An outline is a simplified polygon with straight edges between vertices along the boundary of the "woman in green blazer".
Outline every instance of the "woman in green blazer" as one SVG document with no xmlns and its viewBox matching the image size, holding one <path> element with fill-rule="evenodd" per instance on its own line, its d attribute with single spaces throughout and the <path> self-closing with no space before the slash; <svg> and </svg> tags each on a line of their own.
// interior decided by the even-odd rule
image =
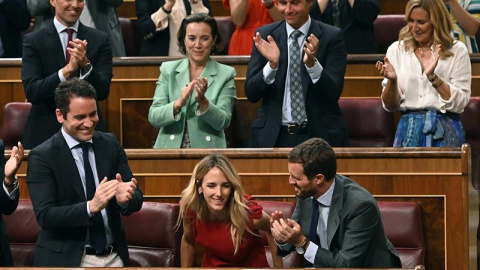
<svg viewBox="0 0 480 270">
<path fill-rule="evenodd" d="M 222 49 L 223 41 L 219 33 L 215 19 L 203 13 L 190 15 L 184 19 L 178 33 L 178 42 L 181 52 L 188 57 L 180 60 L 164 62 L 160 68 L 160 76 L 157 84 L 153 102 L 149 110 L 148 120 L 153 126 L 160 129 L 154 148 L 226 148 L 226 142 L 224 130 L 229 126 L 236 97 L 236 91 L 234 83 L 235 72 L 234 68 L 219 63 L 209 58 L 211 54 Z"/>
</svg>

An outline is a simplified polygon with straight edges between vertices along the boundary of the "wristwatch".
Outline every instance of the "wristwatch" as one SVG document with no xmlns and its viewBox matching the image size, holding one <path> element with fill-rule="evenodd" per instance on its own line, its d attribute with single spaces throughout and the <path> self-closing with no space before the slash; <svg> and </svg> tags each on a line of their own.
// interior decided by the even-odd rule
<svg viewBox="0 0 480 270">
<path fill-rule="evenodd" d="M 308 245 L 309 241 L 306 237 L 305 240 L 298 246 L 296 246 L 296 252 L 301 255 L 304 254 Z"/>
<path fill-rule="evenodd" d="M 86 67 L 82 68 L 81 69 L 83 73 L 87 73 L 91 70 L 92 66 L 90 61 L 84 66 Z"/>
</svg>

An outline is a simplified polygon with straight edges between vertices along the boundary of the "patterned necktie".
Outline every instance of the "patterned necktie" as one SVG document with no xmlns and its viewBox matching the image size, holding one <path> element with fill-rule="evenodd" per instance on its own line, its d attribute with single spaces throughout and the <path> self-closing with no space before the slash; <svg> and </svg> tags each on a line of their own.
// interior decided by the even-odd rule
<svg viewBox="0 0 480 270">
<path fill-rule="evenodd" d="M 314 198 L 312 198 L 312 211 L 313 209 L 311 224 L 309 233 L 309 237 L 310 241 L 314 242 L 315 244 L 319 245 L 320 242 L 319 239 L 317 232 L 317 228 L 319 219 L 319 202 Z"/>
<path fill-rule="evenodd" d="M 298 43 L 298 39 L 302 33 L 298 30 L 294 30 L 290 36 L 291 41 L 289 46 L 290 54 L 290 92 L 292 116 L 292 120 L 298 124 L 302 124 L 307 118 L 306 113 L 303 93 L 301 81 L 301 56 L 300 47 Z"/>
<path fill-rule="evenodd" d="M 98 252 L 102 251 L 106 245 L 106 237 L 103 219 L 100 211 L 92 217 L 93 221 L 92 225 L 90 225 L 89 229 L 90 241 L 90 245 L 95 248 Z M 91 143 L 82 143 L 78 145 L 82 148 L 82 151 L 84 164 L 87 200 L 91 200 L 94 196 L 96 188 L 92 168 L 89 161 L 88 152 Z"/>
<path fill-rule="evenodd" d="M 65 51 L 66 59 L 66 63 L 68 64 L 70 60 L 71 55 L 70 54 L 67 49 L 68 48 L 72 48 L 74 47 L 70 45 L 69 42 L 72 41 L 72 37 L 73 37 L 74 30 L 70 28 L 67 28 L 65 31 L 67 32 L 68 38 L 67 45 Z"/>
<path fill-rule="evenodd" d="M 332 14 L 334 25 L 335 26 L 339 28 L 341 28 L 340 14 L 339 5 L 339 0 L 332 0 Z"/>
</svg>

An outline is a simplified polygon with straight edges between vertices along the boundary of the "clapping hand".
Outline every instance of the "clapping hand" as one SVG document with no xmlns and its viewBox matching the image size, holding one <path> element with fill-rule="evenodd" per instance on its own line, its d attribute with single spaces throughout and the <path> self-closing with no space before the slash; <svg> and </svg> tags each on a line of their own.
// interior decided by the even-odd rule
<svg viewBox="0 0 480 270">
<path fill-rule="evenodd" d="M 384 57 L 385 64 L 380 61 L 377 61 L 376 66 L 377 69 L 383 77 L 384 77 L 391 80 L 396 80 L 397 78 L 397 76 L 394 68 L 389 61 L 387 57 Z"/>
<path fill-rule="evenodd" d="M 276 69 L 278 65 L 280 56 L 280 51 L 276 43 L 273 38 L 270 35 L 266 37 L 268 41 L 265 40 L 261 37 L 259 32 L 257 32 L 253 39 L 255 45 L 257 49 L 265 58 L 269 62 L 272 69 Z"/>
<path fill-rule="evenodd" d="M 312 68 L 315 62 L 315 56 L 317 52 L 319 45 L 319 41 L 317 37 L 312 34 L 311 34 L 304 43 L 304 52 L 305 52 L 303 60 L 307 67 Z"/>
</svg>

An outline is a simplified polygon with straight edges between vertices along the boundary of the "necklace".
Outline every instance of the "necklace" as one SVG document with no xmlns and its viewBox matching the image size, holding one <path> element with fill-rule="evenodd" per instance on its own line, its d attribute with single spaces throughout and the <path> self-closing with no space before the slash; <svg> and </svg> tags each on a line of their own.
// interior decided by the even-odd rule
<svg viewBox="0 0 480 270">
<path fill-rule="evenodd" d="M 429 51 L 432 49 L 429 47 L 418 47 L 419 50 L 424 52 Z"/>
</svg>

